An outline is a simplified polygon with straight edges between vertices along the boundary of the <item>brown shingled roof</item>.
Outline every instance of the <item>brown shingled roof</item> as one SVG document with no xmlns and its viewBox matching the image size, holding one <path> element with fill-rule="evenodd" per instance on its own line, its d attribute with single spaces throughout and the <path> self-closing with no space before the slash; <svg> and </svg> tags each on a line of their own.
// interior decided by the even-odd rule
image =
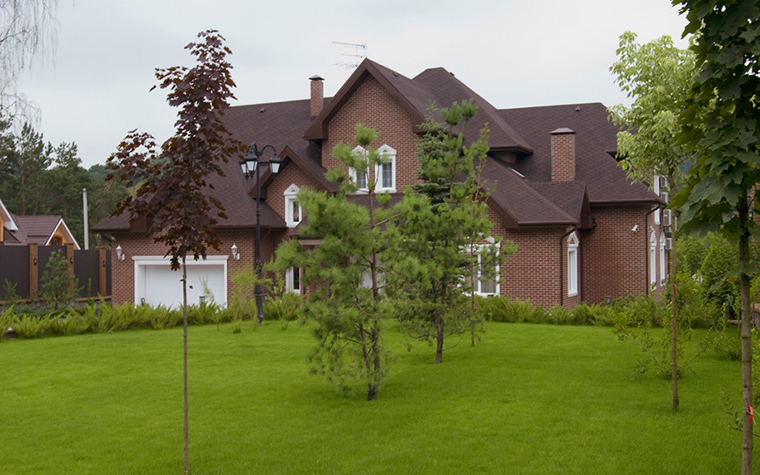
<svg viewBox="0 0 760 475">
<path fill-rule="evenodd" d="M 529 180 L 537 182 L 551 182 L 551 163 L 550 132 L 560 127 L 567 127 L 576 132 L 576 181 L 583 182 L 587 185 L 588 195 L 590 204 L 658 203 L 658 197 L 642 184 L 629 182 L 625 172 L 608 152 L 616 150 L 616 140 L 617 128 L 609 121 L 606 107 L 600 103 L 576 104 L 499 110 L 500 115 L 532 144 L 534 151 L 532 155 L 518 159 L 515 168 Z"/>
</svg>

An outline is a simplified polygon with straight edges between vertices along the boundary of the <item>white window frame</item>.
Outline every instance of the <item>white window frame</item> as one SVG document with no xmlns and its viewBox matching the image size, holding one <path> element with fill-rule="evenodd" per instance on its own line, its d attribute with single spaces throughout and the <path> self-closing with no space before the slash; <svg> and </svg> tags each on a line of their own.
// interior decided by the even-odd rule
<svg viewBox="0 0 760 475">
<path fill-rule="evenodd" d="M 579 272 L 578 259 L 579 239 L 575 231 L 567 237 L 567 289 L 569 297 L 576 296 L 578 295 L 578 290 Z"/>
<path fill-rule="evenodd" d="M 653 190 L 656 195 L 660 196 L 660 175 L 653 175 Z M 658 207 L 654 214 L 654 223 L 658 225 L 661 223 L 661 209 Z"/>
<path fill-rule="evenodd" d="M 383 192 L 396 193 L 396 159 L 397 151 L 386 144 L 384 144 L 378 149 L 378 153 L 382 156 L 391 160 L 389 164 L 376 164 L 375 169 L 375 175 L 376 183 L 375 190 L 378 192 Z M 384 186 L 383 180 L 382 169 L 384 165 L 389 165 L 391 168 L 391 181 L 390 186 Z"/>
<path fill-rule="evenodd" d="M 363 173 L 366 177 L 365 186 L 359 186 L 358 191 L 360 193 L 368 193 L 369 173 L 369 168 Z M 349 176 L 353 183 L 358 184 L 358 177 L 359 173 L 353 167 L 349 167 Z M 357 146 L 352 150 L 352 154 L 357 155 L 362 155 L 362 154 L 366 156 L 367 152 L 362 146 Z"/>
<path fill-rule="evenodd" d="M 301 296 L 303 286 L 301 269 L 296 267 L 292 267 L 287 269 L 285 277 L 286 281 L 286 288 L 287 290 Z M 294 287 L 296 281 L 295 276 L 296 271 L 298 274 L 298 288 Z"/>
<path fill-rule="evenodd" d="M 664 234 L 661 234 L 659 244 L 659 254 L 660 262 L 659 266 L 660 270 L 660 280 L 663 285 L 666 282 L 667 278 L 666 272 L 665 247 L 665 238 Z"/>
<path fill-rule="evenodd" d="M 494 292 L 483 292 L 482 287 L 482 280 L 480 276 L 481 262 L 481 254 L 485 249 L 496 246 L 492 243 L 485 244 L 480 244 L 473 247 L 473 249 L 477 256 L 477 262 L 471 278 L 472 287 L 472 291 L 475 295 L 479 295 L 484 297 L 496 295 L 500 295 L 500 265 L 496 264 L 496 270 L 494 275 L 495 283 L 495 287 Z M 501 251 L 497 246 L 497 257 Z M 493 242 L 493 237 L 488 240 Z"/>
<path fill-rule="evenodd" d="M 294 228 L 300 223 L 303 217 L 301 205 L 297 201 L 297 193 L 299 192 L 300 188 L 294 184 L 292 184 L 284 191 L 285 213 L 284 213 L 286 224 L 290 228 Z M 294 205 L 298 205 L 298 215 L 294 217 L 293 208 Z"/>
<path fill-rule="evenodd" d="M 653 230 L 650 235 L 649 246 L 649 263 L 650 285 L 654 287 L 657 283 L 657 272 L 656 251 L 657 241 L 656 236 Z"/>
</svg>

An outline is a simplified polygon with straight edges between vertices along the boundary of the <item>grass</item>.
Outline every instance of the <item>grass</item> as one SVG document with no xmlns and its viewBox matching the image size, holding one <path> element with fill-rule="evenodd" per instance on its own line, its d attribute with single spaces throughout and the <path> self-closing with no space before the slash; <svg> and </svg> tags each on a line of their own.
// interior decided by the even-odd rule
<svg viewBox="0 0 760 475">
<path fill-rule="evenodd" d="M 364 474 L 525 473 L 623 473 L 627 474 L 738 473 L 740 464 L 741 433 L 729 430 L 722 394 L 728 390 L 739 404 L 740 364 L 704 356 L 693 363 L 697 375 L 689 373 L 680 382 L 682 411 L 670 412 L 670 382 L 650 373 L 631 379 L 640 351 L 631 343 L 618 341 L 609 328 L 490 323 L 478 346 L 470 348 L 468 338 L 445 353 L 443 365 L 431 364 L 434 350 L 421 344 L 408 353 L 392 327 L 384 338 L 394 357 L 377 401 L 366 402 L 360 384 L 354 397 L 341 396 L 320 377 L 309 376 L 305 356 L 313 344 L 308 329 L 294 324 L 282 332 L 278 322 L 267 322 L 264 326 L 233 335 L 228 325 L 190 327 L 190 463 L 193 474 L 285 474 L 360 473 Z M 182 473 L 182 329 L 170 329 L 0 342 L 3 374 L 0 378 L 0 474 L 165 474 Z"/>
</svg>

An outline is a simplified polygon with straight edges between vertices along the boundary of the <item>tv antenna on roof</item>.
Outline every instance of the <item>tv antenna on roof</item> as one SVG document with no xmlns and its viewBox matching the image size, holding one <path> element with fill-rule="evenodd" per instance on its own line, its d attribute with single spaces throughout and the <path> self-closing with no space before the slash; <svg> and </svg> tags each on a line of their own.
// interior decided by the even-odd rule
<svg viewBox="0 0 760 475">
<path fill-rule="evenodd" d="M 350 69 L 358 67 L 361 60 L 367 57 L 366 50 L 367 52 L 367 43 L 366 41 L 362 44 L 343 42 L 337 41 L 333 41 L 332 43 L 354 48 L 354 54 L 347 54 L 345 53 L 340 55 L 353 58 L 353 61 L 347 61 L 334 64 L 337 65 L 342 66 L 346 69 Z"/>
</svg>

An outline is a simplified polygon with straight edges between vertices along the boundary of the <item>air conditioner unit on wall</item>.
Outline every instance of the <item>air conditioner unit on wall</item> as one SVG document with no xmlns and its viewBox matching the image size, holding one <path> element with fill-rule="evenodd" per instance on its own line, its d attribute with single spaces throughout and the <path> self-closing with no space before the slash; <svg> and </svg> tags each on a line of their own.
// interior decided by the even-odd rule
<svg viewBox="0 0 760 475">
<path fill-rule="evenodd" d="M 665 191 L 664 191 L 660 193 L 661 200 L 662 199 L 665 203 L 669 203 L 670 201 L 669 197 L 669 193 Z"/>
<path fill-rule="evenodd" d="M 660 183 L 660 190 L 667 189 L 668 187 L 668 181 L 667 177 L 663 176 L 659 176 L 658 178 Z"/>
<path fill-rule="evenodd" d="M 672 226 L 672 210 L 668 209 L 663 209 L 662 212 L 662 220 L 661 222 L 663 226 Z"/>
<path fill-rule="evenodd" d="M 670 251 L 673 249 L 673 238 L 671 237 L 667 237 L 665 240 L 665 250 Z"/>
</svg>

